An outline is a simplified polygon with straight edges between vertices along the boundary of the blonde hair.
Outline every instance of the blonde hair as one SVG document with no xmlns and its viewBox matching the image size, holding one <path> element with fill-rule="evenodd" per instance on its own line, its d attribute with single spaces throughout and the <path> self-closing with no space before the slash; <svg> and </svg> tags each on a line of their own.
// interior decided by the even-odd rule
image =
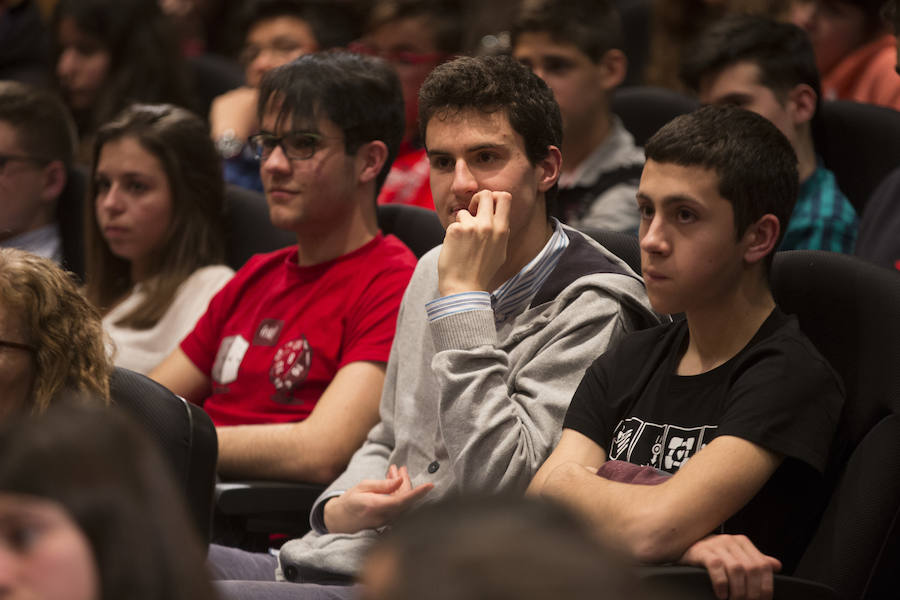
<svg viewBox="0 0 900 600">
<path fill-rule="evenodd" d="M 18 249 L 0 247 L 0 301 L 6 309 L 19 316 L 30 345 L 34 347 L 35 371 L 31 413 L 41 413 L 65 390 L 109 404 L 109 381 L 112 365 L 106 351 L 99 312 L 80 294 L 71 276 L 50 260 Z"/>
</svg>

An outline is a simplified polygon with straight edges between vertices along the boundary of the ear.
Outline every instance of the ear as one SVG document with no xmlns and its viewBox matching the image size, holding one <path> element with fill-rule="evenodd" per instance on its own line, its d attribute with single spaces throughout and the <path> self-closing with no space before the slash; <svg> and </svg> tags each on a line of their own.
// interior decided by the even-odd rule
<svg viewBox="0 0 900 600">
<path fill-rule="evenodd" d="M 744 259 L 746 263 L 753 264 L 763 260 L 766 256 L 775 251 L 775 246 L 781 228 L 778 219 L 775 215 L 768 213 L 749 226 L 743 237 L 743 243 L 745 244 Z"/>
<path fill-rule="evenodd" d="M 562 157 L 559 148 L 555 146 L 549 146 L 547 155 L 537 163 L 536 168 L 538 181 L 537 182 L 537 187 L 540 192 L 545 192 L 551 188 L 556 182 L 559 177 L 561 171 Z"/>
<path fill-rule="evenodd" d="M 610 91 L 617 87 L 623 82 L 627 72 L 627 59 L 624 53 L 618 49 L 610 49 L 604 53 L 599 63 L 601 78 L 601 84 L 605 90 Z"/>
<path fill-rule="evenodd" d="M 806 84 L 799 84 L 793 87 L 788 95 L 788 105 L 795 125 L 801 125 L 807 123 L 812 120 L 816 110 L 817 96 L 812 87 Z"/>
<path fill-rule="evenodd" d="M 366 184 L 375 180 L 380 172 L 386 161 L 388 156 L 388 150 L 386 144 L 379 139 L 363 144 L 356 153 L 357 170 L 359 183 Z"/>
<path fill-rule="evenodd" d="M 67 180 L 67 172 L 64 163 L 60 161 L 52 161 L 43 168 L 43 185 L 41 193 L 41 201 L 46 205 L 51 205 L 55 203 L 64 190 Z"/>
</svg>

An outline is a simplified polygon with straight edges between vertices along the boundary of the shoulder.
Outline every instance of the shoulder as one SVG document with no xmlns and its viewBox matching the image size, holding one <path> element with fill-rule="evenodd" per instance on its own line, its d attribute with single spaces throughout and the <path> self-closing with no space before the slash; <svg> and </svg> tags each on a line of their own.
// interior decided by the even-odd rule
<svg viewBox="0 0 900 600">
<path fill-rule="evenodd" d="M 196 270 L 189 276 L 184 285 L 192 287 L 197 286 L 203 287 L 208 286 L 222 286 L 234 276 L 235 271 L 226 265 L 207 265 Z"/>
<path fill-rule="evenodd" d="M 417 260 L 412 251 L 398 238 L 392 234 L 382 236 L 373 249 L 372 254 L 379 257 L 382 262 L 395 267 L 407 268 L 411 271 L 415 267 Z"/>
<path fill-rule="evenodd" d="M 620 308 L 637 317 L 642 327 L 658 324 L 660 320 L 652 311 L 641 279 L 625 262 L 588 236 L 573 229 L 564 226 L 570 242 L 559 262 L 532 301 L 532 306 L 553 302 L 564 306 L 573 305 L 578 310 L 586 309 L 586 305 L 608 302 L 615 302 Z"/>
</svg>

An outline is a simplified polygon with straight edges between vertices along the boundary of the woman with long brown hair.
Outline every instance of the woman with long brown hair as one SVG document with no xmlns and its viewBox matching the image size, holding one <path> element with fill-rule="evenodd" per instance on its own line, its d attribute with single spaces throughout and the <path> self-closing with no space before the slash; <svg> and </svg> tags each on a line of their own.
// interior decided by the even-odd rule
<svg viewBox="0 0 900 600">
<path fill-rule="evenodd" d="M 224 239 L 222 228 L 223 185 L 219 160 L 202 120 L 187 110 L 170 105 L 133 105 L 98 130 L 94 146 L 89 196 L 94 202 L 86 204 L 86 295 L 103 314 L 104 327 L 115 345 L 115 365 L 147 373 L 172 351 L 205 311 L 210 298 L 233 276 L 233 270 L 223 265 Z"/>
</svg>

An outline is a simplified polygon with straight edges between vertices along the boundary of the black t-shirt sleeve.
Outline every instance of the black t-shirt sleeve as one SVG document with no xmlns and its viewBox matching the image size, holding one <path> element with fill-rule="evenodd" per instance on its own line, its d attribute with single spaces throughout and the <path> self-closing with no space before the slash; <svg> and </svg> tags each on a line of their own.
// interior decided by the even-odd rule
<svg viewBox="0 0 900 600">
<path fill-rule="evenodd" d="M 748 352 L 733 373 L 734 380 L 729 390 L 724 413 L 718 429 L 718 435 L 731 435 L 743 438 L 770 450 L 806 463 L 821 473 L 825 468 L 843 402 L 843 387 L 833 371 L 807 340 L 787 332 L 776 335 Z"/>
<path fill-rule="evenodd" d="M 611 352 L 607 352 L 592 363 L 587 369 L 574 395 L 564 420 L 563 427 L 577 431 L 586 436 L 602 447 L 606 448 L 607 442 L 607 437 L 611 431 L 612 407 L 608 399 L 608 378 L 610 364 L 614 359 Z"/>
</svg>

